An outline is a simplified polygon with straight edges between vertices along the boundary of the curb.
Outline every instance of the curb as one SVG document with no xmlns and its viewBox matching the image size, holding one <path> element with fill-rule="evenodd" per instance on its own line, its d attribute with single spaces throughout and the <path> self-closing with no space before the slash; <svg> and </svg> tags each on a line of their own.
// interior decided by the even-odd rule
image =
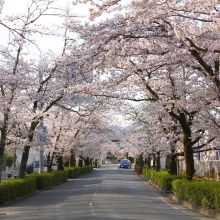
<svg viewBox="0 0 220 220">
<path fill-rule="evenodd" d="M 161 192 L 161 194 L 165 196 L 169 195 L 168 197 L 173 201 L 184 207 L 185 207 L 195 212 L 211 218 L 218 220 L 220 220 L 220 212 L 214 210 L 203 208 L 201 206 L 194 204 L 193 204 L 189 202 L 184 200 L 177 197 L 170 191 L 163 190 L 163 189 L 156 184 L 148 180 L 146 182 L 150 185 L 151 185 L 156 189 Z M 144 179 L 144 177 L 141 178 Z"/>
<path fill-rule="evenodd" d="M 20 196 L 12 200 L 10 200 L 2 204 L 0 204 L 0 208 L 6 207 L 12 204 L 22 200 L 28 197 L 35 195 L 39 193 L 50 189 L 62 184 L 68 183 L 69 182 L 67 181 L 71 179 L 66 179 L 68 180 L 64 182 L 58 182 L 57 184 L 53 185 L 47 187 L 42 189 L 38 189 L 35 191 L 30 193 L 23 196 Z M 89 173 L 91 173 L 91 171 L 89 172 L 81 175 L 78 177 L 85 175 Z M 0 217 L 2 215 L 4 215 L 0 213 Z M 92 172 L 94 170 L 93 168 Z M 75 177 L 74 179 L 76 179 Z"/>
<path fill-rule="evenodd" d="M 181 205 L 193 211 L 204 215 L 208 217 L 210 217 L 217 220 L 220 220 L 220 212 L 214 210 L 203 208 L 195 204 L 193 204 L 184 200 L 183 200 L 179 198 L 174 195 L 171 199 Z"/>
<path fill-rule="evenodd" d="M 17 197 L 16 199 L 10 200 L 0 205 L 0 208 L 6 207 L 14 203 L 22 200 L 26 198 L 34 195 L 38 193 L 40 190 L 36 190 L 38 191 L 35 191 L 26 195 Z"/>
</svg>

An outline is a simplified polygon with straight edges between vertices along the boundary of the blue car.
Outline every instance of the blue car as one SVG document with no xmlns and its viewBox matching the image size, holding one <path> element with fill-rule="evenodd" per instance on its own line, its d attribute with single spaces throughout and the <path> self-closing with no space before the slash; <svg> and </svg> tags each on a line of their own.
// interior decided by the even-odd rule
<svg viewBox="0 0 220 220">
<path fill-rule="evenodd" d="M 123 168 L 128 168 L 126 169 L 130 168 L 131 170 L 131 161 L 127 159 L 122 159 L 118 164 L 118 169 Z"/>
</svg>

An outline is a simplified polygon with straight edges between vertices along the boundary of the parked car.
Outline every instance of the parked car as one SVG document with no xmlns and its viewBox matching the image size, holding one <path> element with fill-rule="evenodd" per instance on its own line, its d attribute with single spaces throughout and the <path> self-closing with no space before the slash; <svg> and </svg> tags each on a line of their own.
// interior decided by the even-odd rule
<svg viewBox="0 0 220 220">
<path fill-rule="evenodd" d="M 38 160 L 36 161 L 35 161 L 29 164 L 26 168 L 26 173 L 28 174 L 32 173 L 39 168 L 39 160 Z M 48 161 L 44 160 L 44 169 L 47 168 L 47 162 Z M 53 160 L 52 168 L 53 170 L 55 165 L 56 167 L 56 164 Z"/>
<path fill-rule="evenodd" d="M 110 159 L 106 160 L 106 164 L 110 164 L 112 162 L 109 160 Z"/>
<path fill-rule="evenodd" d="M 126 169 L 130 168 L 131 170 L 131 161 L 127 159 L 122 159 L 118 164 L 118 169 L 123 168 L 128 168 Z"/>
</svg>

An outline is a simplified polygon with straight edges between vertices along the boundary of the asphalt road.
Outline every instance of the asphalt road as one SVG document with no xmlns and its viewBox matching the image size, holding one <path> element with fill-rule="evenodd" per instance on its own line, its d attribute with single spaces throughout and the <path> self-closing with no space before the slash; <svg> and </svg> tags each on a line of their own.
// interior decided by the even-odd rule
<svg viewBox="0 0 220 220">
<path fill-rule="evenodd" d="M 114 165 L 105 165 L 96 169 L 92 172 L 82 176 L 76 179 L 70 180 L 66 183 L 59 185 L 48 190 L 43 191 L 5 207 L 0 208 L 0 220 L 30 220 L 34 219 L 57 220 L 67 220 L 71 219 L 78 220 L 147 220 L 170 220 L 174 219 L 181 220 L 206 220 L 210 218 L 198 214 L 181 206 L 170 200 L 167 196 L 163 196 L 159 191 L 145 181 L 139 176 L 135 175 L 134 169 L 119 169 Z"/>
</svg>

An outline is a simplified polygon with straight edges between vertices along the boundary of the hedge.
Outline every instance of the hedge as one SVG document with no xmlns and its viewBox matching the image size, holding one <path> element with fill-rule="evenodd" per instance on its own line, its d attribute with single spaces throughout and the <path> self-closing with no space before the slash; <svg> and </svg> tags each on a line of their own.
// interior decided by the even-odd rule
<svg viewBox="0 0 220 220">
<path fill-rule="evenodd" d="M 53 172 L 45 173 L 47 172 L 43 173 L 29 174 L 29 176 L 35 176 L 36 178 L 37 191 L 38 190 L 42 190 L 51 186 L 53 186 L 63 182 L 66 182 L 68 177 L 68 172 L 66 171 L 51 171 Z"/>
<path fill-rule="evenodd" d="M 184 179 L 177 179 L 179 180 L 174 180 L 172 183 L 172 187 L 174 195 L 182 199 L 192 203 L 200 206 L 204 208 L 213 209 L 220 211 L 220 183 L 209 180 L 196 180 L 188 181 Z"/>
<path fill-rule="evenodd" d="M 85 174 L 93 170 L 93 166 L 91 164 L 90 166 L 86 166 L 80 167 L 77 166 L 73 167 L 66 167 L 65 169 L 68 173 L 68 179 L 73 179 L 78 177 L 83 174 Z"/>
<path fill-rule="evenodd" d="M 185 175 L 181 174 L 176 175 L 172 175 L 167 172 L 162 170 L 158 172 L 152 169 L 144 168 L 142 170 L 142 176 L 146 178 L 152 182 L 153 182 L 163 189 L 164 190 L 172 190 L 172 182 L 176 179 L 181 179 L 185 178 Z"/>
<path fill-rule="evenodd" d="M 187 181 L 185 175 L 181 174 L 176 175 L 172 175 L 165 171 L 156 172 L 155 170 L 151 169 L 143 168 L 142 172 L 142 176 L 155 183 L 163 189 L 168 190 L 172 190 L 175 196 L 176 196 L 181 199 L 185 200 L 193 204 L 195 204 L 204 208 L 210 209 L 214 209 L 220 211 L 220 183 L 218 182 L 213 181 L 209 180 L 202 180 L 194 179 L 191 181 Z"/>
<path fill-rule="evenodd" d="M 4 204 L 9 201 L 11 201 L 19 197 L 20 196 L 24 196 L 34 192 L 37 190 L 42 190 L 48 188 L 48 187 L 56 185 L 63 182 L 66 182 L 68 178 L 70 179 L 75 178 L 81 175 L 89 172 L 93 170 L 93 166 L 85 166 L 83 167 L 65 168 L 65 170 L 63 171 L 54 171 L 47 173 L 42 173 L 30 174 L 26 175 L 24 179 L 15 179 L 3 180 L 0 184 L 0 205 Z"/>
<path fill-rule="evenodd" d="M 27 178 L 21 179 L 17 179 L 3 180 L 0 184 L 0 203 L 1 205 L 11 200 L 13 200 L 21 196 L 24 196 L 31 193 L 35 192 L 37 188 L 36 185 L 36 178 L 34 177 L 29 177 Z"/>
</svg>

